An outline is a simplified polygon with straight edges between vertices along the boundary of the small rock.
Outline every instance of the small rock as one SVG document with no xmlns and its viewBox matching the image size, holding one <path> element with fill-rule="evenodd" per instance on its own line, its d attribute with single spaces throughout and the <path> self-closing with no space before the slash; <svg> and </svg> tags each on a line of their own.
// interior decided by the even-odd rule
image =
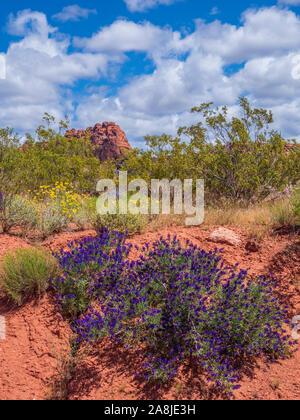
<svg viewBox="0 0 300 420">
<path fill-rule="evenodd" d="M 214 242 L 221 243 L 225 243 L 233 246 L 237 246 L 241 245 L 242 242 L 239 235 L 234 232 L 234 231 L 224 228 L 221 227 L 211 233 L 208 239 Z"/>
<path fill-rule="evenodd" d="M 260 249 L 260 245 L 255 241 L 248 241 L 245 246 L 245 249 L 250 252 L 258 252 Z"/>
</svg>

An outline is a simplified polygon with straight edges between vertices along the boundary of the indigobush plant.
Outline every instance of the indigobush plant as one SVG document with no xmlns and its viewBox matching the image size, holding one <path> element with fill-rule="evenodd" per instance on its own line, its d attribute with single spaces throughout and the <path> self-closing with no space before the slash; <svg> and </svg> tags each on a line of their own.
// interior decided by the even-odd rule
<svg viewBox="0 0 300 420">
<path fill-rule="evenodd" d="M 53 279 L 53 287 L 58 294 L 58 300 L 63 312 L 67 316 L 77 316 L 86 311 L 93 297 L 93 289 L 96 281 L 98 285 L 100 273 L 105 276 L 106 270 L 108 270 L 110 282 L 114 276 L 112 268 L 122 274 L 119 267 L 123 267 L 121 263 L 128 254 L 130 250 L 130 246 L 125 246 L 125 237 L 117 232 L 110 232 L 106 229 L 96 237 L 89 237 L 77 242 L 69 242 L 69 251 L 62 250 L 54 255 L 58 259 L 60 268 L 62 273 L 60 277 Z"/>
<path fill-rule="evenodd" d="M 179 367 L 187 358 L 191 358 L 205 369 L 209 380 L 214 380 L 222 388 L 235 387 L 240 377 L 239 371 L 243 358 L 267 354 L 272 357 L 285 356 L 289 349 L 288 337 L 282 326 L 286 313 L 273 293 L 273 280 L 262 276 L 256 280 L 248 279 L 246 271 L 225 267 L 218 250 L 206 252 L 188 243 L 184 249 L 176 238 L 165 240 L 161 238 L 150 247 L 146 245 L 142 256 L 133 262 L 125 258 L 131 249 L 120 237 L 113 245 L 114 251 L 105 252 L 98 249 L 109 242 L 109 232 L 95 239 L 89 239 L 87 243 L 83 242 L 69 254 L 61 257 L 61 266 L 66 272 L 63 280 L 59 279 L 60 299 L 64 303 L 69 299 L 76 299 L 77 278 L 82 279 L 85 272 L 84 294 L 91 296 L 89 302 L 85 302 L 85 308 L 93 301 L 97 304 L 91 307 L 80 319 L 75 320 L 74 330 L 78 336 L 78 342 L 87 342 L 92 343 L 106 336 L 130 346 L 144 345 L 144 373 L 147 379 L 167 381 L 176 375 Z M 91 277 L 87 268 L 91 267 Z"/>
</svg>

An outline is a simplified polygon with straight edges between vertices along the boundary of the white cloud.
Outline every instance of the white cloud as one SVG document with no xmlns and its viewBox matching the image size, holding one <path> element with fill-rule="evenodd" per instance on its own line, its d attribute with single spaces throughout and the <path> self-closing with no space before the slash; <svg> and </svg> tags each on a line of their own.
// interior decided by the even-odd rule
<svg viewBox="0 0 300 420">
<path fill-rule="evenodd" d="M 141 12 L 154 7 L 161 5 L 170 5 L 176 1 L 179 1 L 177 0 L 124 0 L 128 8 L 131 12 Z"/>
<path fill-rule="evenodd" d="M 81 8 L 80 6 L 76 5 L 69 5 L 71 6 L 64 7 L 61 12 L 52 16 L 55 19 L 62 22 L 73 21 L 78 21 L 82 18 L 88 18 L 90 14 L 97 14 L 97 10 L 95 9 L 89 9 Z"/>
<path fill-rule="evenodd" d="M 100 53 L 93 54 L 89 53 L 69 53 L 70 38 L 57 33 L 55 29 L 48 25 L 46 16 L 41 13 L 26 10 L 18 13 L 15 18 L 12 14 L 9 19 L 9 31 L 24 37 L 18 42 L 11 43 L 6 53 L 1 55 L 5 57 L 6 67 L 6 80 L 0 80 L 0 126 L 10 125 L 20 130 L 31 130 L 40 123 L 42 115 L 47 111 L 61 118 L 67 113 L 72 113 L 74 96 L 70 90 L 76 81 L 82 79 L 96 80 L 107 74 L 107 68 L 111 62 L 120 63 L 124 58 L 119 55 Z"/>
<path fill-rule="evenodd" d="M 218 7 L 213 7 L 210 12 L 210 15 L 216 15 L 220 13 L 220 11 Z"/>
<path fill-rule="evenodd" d="M 272 7 L 256 10 L 250 9 L 244 13 L 239 27 L 215 21 L 210 25 L 198 19 L 194 33 L 184 36 L 167 28 L 159 28 L 147 23 L 137 25 L 133 22 L 119 21 L 102 30 L 91 38 L 84 41 L 81 45 L 92 51 L 115 49 L 125 52 L 131 50 L 146 51 L 155 65 L 155 71 L 151 74 L 137 76 L 130 82 L 119 90 L 117 95 L 113 97 L 103 98 L 102 93 L 94 95 L 91 105 L 88 96 L 77 109 L 77 116 L 82 126 L 95 122 L 96 115 L 111 115 L 126 128 L 129 136 L 137 137 L 146 133 L 169 131 L 175 134 L 178 126 L 188 119 L 188 112 L 191 107 L 204 101 L 213 101 L 219 104 L 228 104 L 232 110 L 238 96 L 247 93 L 252 102 L 259 106 L 272 107 L 277 118 L 284 128 L 286 135 L 300 135 L 294 131 L 299 124 L 285 124 L 282 115 L 285 103 L 291 103 L 295 97 L 295 93 L 300 96 L 300 80 L 294 77 L 299 62 L 300 42 L 300 20 L 293 12 Z M 245 63 L 241 70 L 230 76 L 224 75 L 224 67 L 236 63 Z M 136 43 L 126 36 L 131 27 L 135 30 Z M 293 111 L 298 105 L 300 113 L 300 101 L 294 104 Z M 162 42 L 157 42 L 155 38 L 160 38 Z M 291 114 L 296 118 L 296 111 Z"/>
<path fill-rule="evenodd" d="M 197 30 L 185 41 L 193 44 L 202 45 L 203 50 L 207 52 L 214 51 L 214 53 L 220 55 L 227 63 L 242 62 L 255 57 L 265 56 L 271 53 L 276 56 L 278 56 L 300 46 L 300 20 L 293 12 L 286 10 L 281 10 L 274 7 L 257 10 L 249 10 L 244 13 L 242 17 L 242 25 L 238 27 L 217 21 L 207 24 L 201 20 L 197 20 Z"/>
<path fill-rule="evenodd" d="M 50 26 L 47 21 L 46 15 L 40 12 L 32 11 L 30 9 L 26 9 L 18 12 L 16 17 L 12 14 L 9 15 L 9 20 L 7 26 L 7 30 L 9 34 L 20 36 L 25 36 L 35 34 L 48 37 L 48 34 L 56 31 L 57 29 Z"/>
</svg>

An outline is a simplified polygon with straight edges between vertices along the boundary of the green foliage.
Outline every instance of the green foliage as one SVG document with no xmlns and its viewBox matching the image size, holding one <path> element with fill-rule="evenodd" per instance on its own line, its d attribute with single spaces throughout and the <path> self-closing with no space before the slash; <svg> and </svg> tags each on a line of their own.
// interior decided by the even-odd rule
<svg viewBox="0 0 300 420">
<path fill-rule="evenodd" d="M 20 226 L 24 230 L 33 228 L 37 226 L 38 222 L 38 215 L 37 210 L 34 204 L 28 199 L 24 197 L 17 195 L 5 195 L 2 197 L 1 204 L 0 221 L 2 226 L 3 232 L 8 232 L 14 227 Z"/>
<path fill-rule="evenodd" d="M 287 143 L 277 131 L 268 129 L 273 120 L 272 113 L 265 110 L 256 108 L 252 109 L 246 98 L 240 98 L 239 104 L 241 113 L 240 117 L 229 118 L 227 107 L 211 109 L 211 104 L 204 104 L 191 110 L 192 113 L 198 113 L 204 118 L 204 122 L 188 128 L 184 127 L 179 130 L 179 134 L 184 134 L 190 137 L 190 143 L 187 150 L 191 157 L 198 174 L 202 174 L 205 178 L 207 189 L 213 198 L 219 199 L 223 197 L 236 201 L 247 202 L 264 198 L 270 193 L 271 189 L 280 190 L 299 177 L 299 148 L 294 144 L 294 148 L 287 149 Z"/>
<path fill-rule="evenodd" d="M 27 298 L 33 295 L 39 295 L 47 289 L 51 277 L 55 275 L 57 271 L 57 264 L 54 258 L 49 254 L 40 249 L 32 248 L 26 248 L 22 249 L 18 249 L 5 255 L 2 261 L 2 267 L 0 273 L 0 282 L 9 296 L 17 303 L 20 304 Z"/>
<path fill-rule="evenodd" d="M 140 178 L 148 182 L 149 189 L 151 186 L 151 179 L 176 179 L 174 178 L 184 179 L 186 171 L 186 163 L 184 157 L 186 145 L 177 138 L 173 138 L 168 135 L 164 134 L 161 136 L 145 136 L 146 150 L 139 149 L 135 149 L 130 153 L 128 153 L 127 158 L 123 164 L 123 169 L 128 171 L 129 179 Z"/>
<path fill-rule="evenodd" d="M 37 128 L 35 138 L 27 134 L 27 140 L 21 147 L 19 141 L 11 129 L 0 130 L 0 188 L 2 192 L 8 191 L 21 192 L 37 189 L 41 185 L 54 185 L 56 182 L 63 181 L 72 183 L 79 191 L 89 191 L 94 190 L 100 169 L 100 161 L 94 156 L 91 143 L 88 137 L 67 139 L 62 133 L 68 126 L 68 122 L 61 121 L 59 124 L 59 131 L 57 131 L 50 126 L 55 123 L 55 119 L 47 114 L 44 118 L 48 125 L 47 127 L 42 125 Z"/>
<path fill-rule="evenodd" d="M 96 213 L 96 197 L 91 197 L 84 200 L 79 210 L 75 213 L 73 217 L 73 221 L 80 229 L 84 230 L 90 222 L 91 224 L 95 221 Z"/>
<path fill-rule="evenodd" d="M 272 113 L 263 109 L 251 108 L 246 98 L 239 98 L 240 113 L 239 117 L 229 117 L 227 107 L 213 108 L 211 103 L 203 104 L 198 107 L 192 108 L 191 112 L 199 115 L 200 122 L 189 127 L 181 127 L 176 138 L 167 135 L 146 137 L 146 150 L 134 150 L 128 157 L 123 166 L 132 177 L 140 176 L 148 181 L 152 178 L 163 179 L 205 178 L 206 202 L 219 203 L 223 199 L 241 203 L 246 203 L 258 201 L 264 198 L 273 190 L 281 190 L 290 183 L 299 179 L 300 167 L 300 148 L 293 140 L 285 141 L 277 131 L 268 128 L 273 121 Z"/>
<path fill-rule="evenodd" d="M 8 127 L 4 129 L 0 129 L 0 185 L 2 193 L 9 193 L 16 192 L 18 189 L 16 185 L 15 179 L 13 175 L 20 162 L 19 155 L 20 157 L 20 140 L 14 132 L 14 130 Z"/>
<path fill-rule="evenodd" d="M 44 237 L 46 237 L 54 233 L 59 233 L 68 226 L 70 221 L 68 215 L 62 213 L 55 203 L 49 202 L 46 206 L 41 208 L 39 212 L 39 216 L 37 225 L 37 229 L 40 234 Z"/>
</svg>

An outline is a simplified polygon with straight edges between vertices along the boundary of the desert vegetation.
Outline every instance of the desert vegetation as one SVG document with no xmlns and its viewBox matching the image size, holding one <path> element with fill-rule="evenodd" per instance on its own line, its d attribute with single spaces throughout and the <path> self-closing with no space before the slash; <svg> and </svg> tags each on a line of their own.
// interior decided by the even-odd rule
<svg viewBox="0 0 300 420">
<path fill-rule="evenodd" d="M 270 128 L 274 116 L 268 110 L 251 108 L 246 99 L 240 98 L 240 115 L 230 118 L 226 107 L 215 108 L 210 104 L 203 104 L 190 110 L 199 115 L 199 123 L 188 127 L 180 127 L 177 138 L 167 135 L 145 137 L 146 147 L 127 152 L 126 157 L 115 161 L 100 162 L 95 155 L 88 134 L 80 138 L 66 138 L 63 133 L 68 127 L 68 121 L 59 121 L 57 132 L 53 127 L 55 119 L 46 113 L 44 119 L 45 125 L 37 127 L 35 136 L 27 135 L 27 140 L 23 144 L 12 128 L 1 129 L 0 160 L 1 220 L 3 231 L 7 232 L 19 227 L 22 235 L 34 230 L 44 237 L 63 230 L 72 222 L 81 230 L 89 224 L 100 230 L 105 226 L 125 232 L 136 233 L 142 231 L 149 222 L 155 225 L 154 219 L 129 215 L 113 217 L 97 215 L 95 211 L 96 183 L 100 178 L 110 178 L 118 182 L 118 170 L 128 171 L 129 179 L 141 178 L 148 182 L 150 192 L 152 179 L 205 179 L 206 222 L 215 220 L 219 225 L 224 222 L 228 214 L 238 215 L 238 224 L 244 224 L 242 214 L 249 219 L 250 213 L 255 220 L 250 229 L 256 224 L 270 227 L 287 223 L 294 226 L 299 218 L 299 190 L 296 186 L 300 171 L 299 145 L 295 141 L 282 139 L 281 134 Z M 273 200 L 271 195 L 282 195 L 282 200 Z M 284 192 L 290 192 L 286 200 Z M 268 205 L 268 198 L 273 201 Z"/>
<path fill-rule="evenodd" d="M 166 134 L 159 136 L 147 136 L 145 149 L 133 149 L 118 159 L 100 162 L 87 133 L 84 137 L 65 137 L 68 121 L 56 122 L 48 113 L 44 118 L 45 125 L 38 127 L 35 136 L 28 135 L 22 141 L 11 128 L 0 129 L 0 221 L 4 236 L 18 237 L 29 242 L 31 246 L 10 251 L 1 259 L 0 278 L 1 289 L 10 300 L 22 306 L 32 297 L 40 297 L 45 293 L 55 301 L 55 310 L 60 312 L 70 331 L 70 354 L 67 363 L 61 363 L 67 382 L 63 384 L 63 396 L 67 397 L 69 384 L 76 374 L 76 358 L 82 349 L 97 348 L 98 344 L 108 340 L 129 350 L 136 349 L 142 354 L 140 366 L 133 374 L 142 381 L 162 385 L 174 382 L 185 364 L 199 367 L 208 387 L 211 383 L 228 398 L 239 388 L 245 366 L 253 366 L 256 359 L 263 357 L 282 360 L 292 356 L 294 343 L 285 324 L 290 324 L 290 308 L 281 298 L 276 279 L 266 271 L 254 276 L 250 271 L 228 263 L 219 248 L 205 250 L 190 241 L 183 242 L 175 236 L 159 237 L 140 246 L 134 246 L 135 235 L 183 225 L 182 215 L 111 214 L 99 215 L 96 210 L 96 182 L 104 177 L 118 181 L 119 170 L 127 171 L 129 179 L 142 178 L 147 182 L 151 193 L 151 179 L 205 179 L 205 219 L 200 231 L 222 226 L 239 229 L 247 239 L 259 243 L 268 238 L 275 239 L 283 229 L 297 248 L 300 220 L 300 148 L 296 141 L 282 138 L 280 133 L 270 128 L 273 121 L 272 113 L 264 109 L 251 108 L 246 98 L 239 98 L 240 114 L 231 118 L 226 107 L 216 108 L 210 103 L 193 108 L 190 112 L 199 115 L 199 122 L 189 127 L 181 127 L 176 138 Z M 70 240 L 58 249 L 40 248 L 59 234 L 71 234 L 82 231 L 82 236 L 77 240 Z M 65 372 L 65 366 L 71 366 L 70 372 Z M 94 235 L 84 234 L 89 229 Z"/>
</svg>

